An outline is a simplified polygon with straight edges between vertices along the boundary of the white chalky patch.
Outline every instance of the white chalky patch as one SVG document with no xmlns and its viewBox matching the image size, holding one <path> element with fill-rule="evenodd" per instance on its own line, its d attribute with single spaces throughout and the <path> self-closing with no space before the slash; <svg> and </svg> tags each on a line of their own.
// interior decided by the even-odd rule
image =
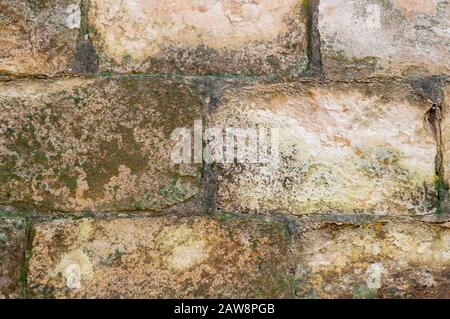
<svg viewBox="0 0 450 319">
<path fill-rule="evenodd" d="M 80 28 L 81 24 L 81 10 L 78 4 L 72 4 L 67 7 L 66 12 L 69 15 L 66 19 L 66 25 L 69 29 L 73 29 Z"/>
<path fill-rule="evenodd" d="M 64 276 L 66 279 L 66 284 L 68 288 L 73 289 L 80 289 L 81 287 L 81 269 L 79 265 L 77 264 L 71 264 L 65 268 Z"/>
<path fill-rule="evenodd" d="M 73 289 L 77 289 L 81 288 L 81 282 L 82 280 L 91 278 L 93 272 L 93 268 L 92 263 L 88 255 L 81 249 L 76 249 L 65 254 L 61 259 L 52 273 L 53 276 L 60 274 L 66 279 L 66 284 L 68 288 Z"/>
<path fill-rule="evenodd" d="M 374 29 L 378 29 L 382 27 L 381 20 L 381 11 L 379 6 L 377 5 L 368 5 L 367 8 L 367 13 L 368 15 L 366 19 L 366 23 L 368 28 Z"/>
<path fill-rule="evenodd" d="M 372 263 L 368 268 L 366 274 L 367 274 L 367 278 L 366 283 L 367 283 L 367 287 L 371 289 L 377 289 L 381 288 L 382 284 L 382 276 L 385 271 L 385 269 L 382 263 Z"/>
<path fill-rule="evenodd" d="M 173 253 L 169 261 L 172 267 L 178 270 L 186 269 L 205 260 L 208 256 L 208 252 L 206 248 L 206 243 L 203 241 L 195 241 L 185 245 L 174 248 Z"/>
</svg>

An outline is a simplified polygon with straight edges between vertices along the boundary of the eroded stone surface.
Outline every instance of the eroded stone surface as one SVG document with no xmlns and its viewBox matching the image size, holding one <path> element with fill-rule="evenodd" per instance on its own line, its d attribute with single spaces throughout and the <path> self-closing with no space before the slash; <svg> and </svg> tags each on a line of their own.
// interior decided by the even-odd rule
<svg viewBox="0 0 450 319">
<path fill-rule="evenodd" d="M 76 49 L 76 43 L 79 32 L 81 17 L 80 0 L 55 0 L 51 1 L 39 0 L 28 1 L 18 0 L 0 0 L 0 73 L 19 75 L 34 75 L 38 74 L 53 75 L 60 72 L 68 71 Z"/>
<path fill-rule="evenodd" d="M 323 63 L 326 75 L 333 78 L 349 78 L 375 76 L 401 76 L 409 74 L 419 75 L 430 74 L 450 74 L 450 3 L 445 0 L 364 0 L 360 1 L 342 0 L 321 0 L 319 7 L 319 29 L 321 36 Z"/>
<path fill-rule="evenodd" d="M 54 81 L 19 81 L 1 84 L 0 89 L 0 204 L 45 210 L 78 211 L 119 210 L 159 210 L 187 200 L 198 192 L 199 166 L 176 165 L 169 159 L 172 147 L 171 132 L 178 127 L 191 127 L 195 119 L 201 118 L 201 101 L 197 89 L 187 83 L 151 78 L 138 77 L 119 79 L 77 79 Z"/>
<path fill-rule="evenodd" d="M 277 165 L 244 163 L 217 165 L 218 179 L 218 203 L 220 208 L 226 211 L 253 212 L 283 212 L 295 214 L 332 212 L 349 213 L 404 214 L 426 214 L 435 212 L 435 170 L 436 144 L 433 131 L 426 123 L 426 112 L 432 105 L 413 93 L 407 84 L 382 83 L 360 84 L 342 84 L 316 85 L 312 84 L 252 85 L 242 88 L 225 90 L 222 101 L 210 117 L 210 126 L 224 127 L 254 128 L 258 127 L 279 128 L 279 160 Z"/>
<path fill-rule="evenodd" d="M 303 70 L 307 63 L 306 18 L 299 0 L 258 0 L 254 1 L 240 0 L 222 0 L 218 1 L 202 0 L 134 0 L 130 1 L 102 0 L 90 0 L 89 20 L 92 31 L 92 39 L 102 60 L 102 68 L 122 71 L 144 71 L 197 73 L 204 74 L 229 72 L 246 74 L 297 73 Z"/>
<path fill-rule="evenodd" d="M 0 299 L 7 298 L 18 298 L 21 294 L 21 284 L 20 282 L 21 268 L 26 247 L 26 227 L 27 227 L 25 219 L 21 218 L 9 218 L 0 216 Z"/>
<path fill-rule="evenodd" d="M 216 297 L 228 298 L 249 297 L 284 297 L 287 293 L 287 241 L 285 228 L 277 223 L 235 218 L 221 214 L 218 218 L 197 217 L 187 218 L 150 218 L 103 220 L 84 219 L 78 220 L 58 220 L 36 224 L 33 245 L 33 254 L 29 264 L 29 275 L 28 280 L 31 297 L 129 298 L 134 297 L 147 298 Z"/>
<path fill-rule="evenodd" d="M 433 224 L 399 220 L 397 221 L 378 222 L 360 225 L 339 225 L 328 223 L 317 224 L 307 229 L 303 229 L 295 245 L 299 253 L 297 261 L 296 280 L 297 295 L 301 297 L 314 298 L 450 298 L 450 230 L 448 224 Z"/>
</svg>

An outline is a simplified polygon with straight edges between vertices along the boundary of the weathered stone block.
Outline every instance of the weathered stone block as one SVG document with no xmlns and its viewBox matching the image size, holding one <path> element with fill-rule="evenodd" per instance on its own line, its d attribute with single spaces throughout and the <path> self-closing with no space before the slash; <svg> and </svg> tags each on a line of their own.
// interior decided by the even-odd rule
<svg viewBox="0 0 450 319">
<path fill-rule="evenodd" d="M 7 298 L 17 298 L 21 296 L 21 292 L 22 286 L 20 280 L 23 259 L 25 254 L 27 240 L 26 233 L 27 224 L 24 218 L 10 218 L 0 216 L 0 299 Z"/>
<path fill-rule="evenodd" d="M 80 0 L 54 0 L 50 1 L 36 0 L 31 1 L 15 0 L 0 0 L 0 73 L 16 75 L 36 75 L 41 74 L 50 75 L 69 70 L 76 50 L 76 44 L 80 26 L 81 17 Z"/>
<path fill-rule="evenodd" d="M 149 210 L 158 211 L 189 199 L 198 192 L 200 165 L 175 165 L 170 158 L 172 146 L 171 133 L 177 127 L 191 127 L 195 119 L 202 117 L 202 103 L 200 94 L 195 86 L 188 83 L 145 77 L 132 77 L 119 79 L 76 79 L 53 81 L 18 81 L 0 84 L 0 204 L 43 210 L 78 211 L 132 210 Z"/>
<path fill-rule="evenodd" d="M 312 224 L 302 230 L 295 244 L 298 251 L 296 278 L 296 288 L 298 297 L 317 298 L 450 298 L 450 230 L 448 224 L 430 224 L 405 220 L 375 222 L 358 225 L 325 223 Z"/>
<path fill-rule="evenodd" d="M 319 7 L 319 30 L 321 37 L 324 72 L 331 78 L 347 78 L 389 76 L 450 74 L 450 3 L 445 0 L 364 0 L 357 1 L 344 0 L 321 0 Z"/>
<path fill-rule="evenodd" d="M 300 0 L 266 0 L 250 1 L 236 0 L 202 1 L 186 0 L 134 0 L 130 1 L 102 0 L 90 0 L 89 19 L 93 42 L 100 56 L 102 69 L 124 72 L 134 71 L 175 72 L 194 74 L 234 73 L 248 74 L 299 73 L 307 67 L 307 54 L 306 17 Z"/>
<path fill-rule="evenodd" d="M 216 218 L 203 217 L 181 218 L 174 217 L 101 220 L 86 219 L 57 221 L 36 223 L 32 257 L 30 261 L 28 282 L 31 297 L 82 298 L 157 298 L 208 297 L 236 298 L 241 297 L 283 297 L 288 293 L 287 276 L 287 245 L 286 230 L 281 224 L 246 219 L 234 218 L 227 215 L 220 215 Z"/>
<path fill-rule="evenodd" d="M 435 160 L 437 149 L 433 126 L 429 124 L 427 112 L 432 105 L 412 92 L 409 85 L 398 83 L 365 83 L 317 84 L 300 83 L 296 84 L 264 85 L 256 84 L 241 88 L 226 89 L 221 102 L 209 118 L 209 126 L 248 128 L 279 128 L 278 160 L 271 164 L 242 162 L 231 164 L 217 164 L 218 184 L 218 204 L 221 210 L 247 212 L 282 212 L 295 214 L 332 212 L 339 213 L 410 214 L 427 214 L 435 212 L 436 197 L 435 190 Z"/>
</svg>

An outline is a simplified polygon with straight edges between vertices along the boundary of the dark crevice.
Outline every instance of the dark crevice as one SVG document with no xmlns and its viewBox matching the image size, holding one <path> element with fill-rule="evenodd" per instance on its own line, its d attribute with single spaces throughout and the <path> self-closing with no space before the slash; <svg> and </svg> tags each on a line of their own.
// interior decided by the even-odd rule
<svg viewBox="0 0 450 319">
<path fill-rule="evenodd" d="M 214 214 L 216 210 L 217 178 L 214 169 L 214 165 L 205 163 L 202 159 L 201 168 L 200 190 L 193 199 L 187 202 L 169 209 L 170 212 L 179 214 L 188 212 L 193 213 L 199 212 L 202 214 Z M 208 116 L 210 113 L 213 104 L 217 103 L 216 95 L 218 82 L 210 78 L 198 78 L 196 77 L 190 80 L 198 86 L 200 95 L 202 100 L 202 118 L 201 118 L 203 127 L 208 127 Z M 207 144 L 204 140 L 202 150 L 202 152 Z"/>
<path fill-rule="evenodd" d="M 427 77 L 423 78 L 410 80 L 410 84 L 415 91 L 424 98 L 434 104 L 440 107 L 443 103 L 443 87 L 445 82 L 445 78 L 438 76 Z"/>
<path fill-rule="evenodd" d="M 439 129 L 440 108 L 437 104 L 433 104 L 431 108 L 425 113 L 425 117 L 424 118 L 426 127 L 428 127 L 428 128 L 435 137 L 437 142 L 440 142 L 438 141 Z"/>
<path fill-rule="evenodd" d="M 26 229 L 25 233 L 27 242 L 24 250 L 20 266 L 20 271 L 19 282 L 21 290 L 20 294 L 20 298 L 25 299 L 29 298 L 28 289 L 28 277 L 29 261 L 31 257 L 32 251 L 32 247 L 34 236 L 33 226 L 31 218 L 27 217 L 26 220 Z"/>
<path fill-rule="evenodd" d="M 435 191 L 437 198 L 436 208 L 438 214 L 449 214 L 449 187 L 446 181 L 443 162 L 444 162 L 444 146 L 442 138 L 442 132 L 441 123 L 443 115 L 443 104 L 444 96 L 443 91 L 445 82 L 445 78 L 436 76 L 410 80 L 411 87 L 423 98 L 433 105 L 425 113 L 424 121 L 427 128 L 429 128 L 435 139 L 437 147 L 435 162 L 435 172 L 436 176 L 435 181 Z"/>
<path fill-rule="evenodd" d="M 81 17 L 80 30 L 77 42 L 77 46 L 74 58 L 69 68 L 71 73 L 78 74 L 85 74 L 90 75 L 98 73 L 98 56 L 96 51 L 94 47 L 89 38 L 89 32 L 88 13 L 90 2 L 90 0 L 82 0 L 80 4 L 81 13 Z"/>
<path fill-rule="evenodd" d="M 320 35 L 318 27 L 318 23 L 319 9 L 320 0 L 304 0 L 304 9 L 307 16 L 307 33 L 309 69 L 309 75 L 320 79 L 324 78 L 322 70 L 322 63 L 321 48 Z"/>
<path fill-rule="evenodd" d="M 217 199 L 217 188 L 218 186 L 216 173 L 213 164 L 208 164 L 202 161 L 202 170 L 201 193 L 200 198 L 202 207 L 204 208 L 206 213 L 212 214 L 216 212 L 217 208 L 216 197 Z M 218 91 L 219 81 L 211 79 L 206 79 L 202 81 L 201 87 L 205 97 L 203 113 L 203 124 L 206 128 L 209 124 L 209 115 L 212 110 L 216 108 L 219 100 L 217 97 Z M 206 145 L 206 141 L 203 141 L 203 150 Z"/>
<path fill-rule="evenodd" d="M 216 213 L 217 209 L 217 200 L 216 202 L 217 194 L 217 177 L 213 165 L 208 164 L 203 164 L 202 194 L 202 205 L 205 209 L 205 212 L 211 214 Z"/>
</svg>

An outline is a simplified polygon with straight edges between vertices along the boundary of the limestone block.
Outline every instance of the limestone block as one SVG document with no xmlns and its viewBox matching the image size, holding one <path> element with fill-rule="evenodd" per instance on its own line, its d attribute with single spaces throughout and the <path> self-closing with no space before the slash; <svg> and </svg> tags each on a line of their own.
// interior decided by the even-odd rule
<svg viewBox="0 0 450 319">
<path fill-rule="evenodd" d="M 373 222 L 360 225 L 338 225 L 330 223 L 322 223 L 302 232 L 295 245 L 300 251 L 297 260 L 296 280 L 298 297 L 316 298 L 449 298 L 450 284 L 449 278 L 450 270 L 450 230 L 448 224 L 430 224 L 411 221 L 397 220 L 395 221 Z"/>
<path fill-rule="evenodd" d="M 329 78 L 336 78 L 383 77 L 413 75 L 429 75 L 450 74 L 450 2 L 442 0 L 321 0 L 319 7 L 319 19 L 318 26 L 321 38 L 324 71 Z"/>
<path fill-rule="evenodd" d="M 283 297 L 288 293 L 287 277 L 287 230 L 280 224 L 263 221 L 243 219 L 221 215 L 217 217 L 198 217 L 178 218 L 174 217 L 105 219 L 56 220 L 36 224 L 32 255 L 29 266 L 29 289 L 31 297 L 82 298 L 196 298 Z"/>
<path fill-rule="evenodd" d="M 129 71 L 200 74 L 232 73 L 249 74 L 295 74 L 307 69 L 307 53 L 306 16 L 301 2 L 297 0 L 259 0 L 255 1 L 239 0 L 131 0 L 127 1 L 107 0 L 90 0 L 89 21 L 92 32 L 91 37 L 100 57 L 102 69 L 123 72 Z"/>
<path fill-rule="evenodd" d="M 22 270 L 27 242 L 26 233 L 27 224 L 24 218 L 16 217 L 10 217 L 0 216 L 0 299 L 7 298 L 17 298 L 21 296 L 21 289 L 23 288 L 21 280 Z"/>
<path fill-rule="evenodd" d="M 21 0 L 0 0 L 0 74 L 21 75 L 54 75 L 65 71 L 69 71 L 76 52 L 77 40 L 80 30 L 81 17 L 80 0 L 54 0 L 50 1 L 40 0 L 25 1 Z"/>
<path fill-rule="evenodd" d="M 278 212 L 294 214 L 334 212 L 339 213 L 409 214 L 417 215 L 430 214 L 436 212 L 435 175 L 435 161 L 437 149 L 433 127 L 427 120 L 427 112 L 432 105 L 412 92 L 409 85 L 398 83 L 373 83 L 361 84 L 353 83 L 319 84 L 298 83 L 273 85 L 253 84 L 224 90 L 222 100 L 209 118 L 209 127 L 217 127 L 224 131 L 226 127 L 247 128 L 278 128 L 277 161 L 266 163 L 255 161 L 240 161 L 235 157 L 235 163 L 216 163 L 218 179 L 218 206 L 225 211 L 250 212 Z"/>
<path fill-rule="evenodd" d="M 159 211 L 192 198 L 199 191 L 200 164 L 175 164 L 171 159 L 171 151 L 174 143 L 171 139 L 171 132 L 179 127 L 191 127 L 196 119 L 202 116 L 202 99 L 196 86 L 186 82 L 147 77 L 129 77 L 120 79 L 94 78 L 77 78 L 54 81 L 17 81 L 0 84 L 0 204 L 49 211 L 81 211 L 140 210 Z"/>
</svg>

